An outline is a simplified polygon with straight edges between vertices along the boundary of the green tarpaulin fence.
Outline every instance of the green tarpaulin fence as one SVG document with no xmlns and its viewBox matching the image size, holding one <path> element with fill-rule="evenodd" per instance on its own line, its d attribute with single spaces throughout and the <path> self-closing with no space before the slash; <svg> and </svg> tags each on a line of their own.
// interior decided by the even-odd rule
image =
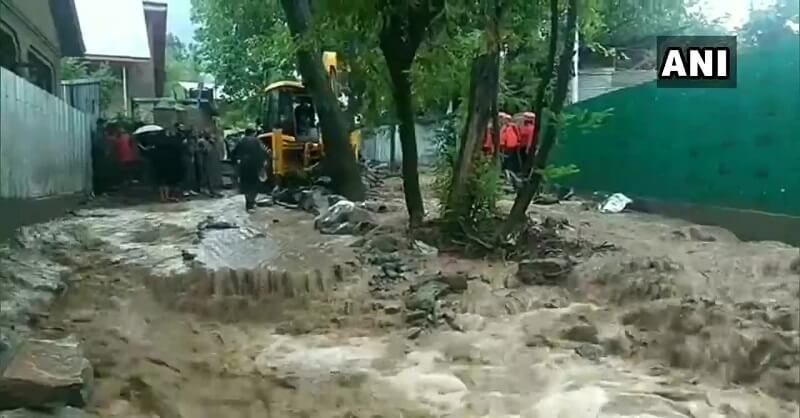
<svg viewBox="0 0 800 418">
<path fill-rule="evenodd" d="M 738 88 L 731 89 L 658 89 L 653 82 L 610 93 L 575 105 L 591 112 L 613 108 L 613 114 L 598 128 L 588 132 L 567 128 L 555 153 L 555 162 L 559 164 L 576 164 L 581 172 L 563 181 L 583 191 L 621 192 L 633 197 L 765 211 L 800 216 L 800 40 L 795 37 L 772 45 L 740 51 L 738 61 Z"/>
</svg>

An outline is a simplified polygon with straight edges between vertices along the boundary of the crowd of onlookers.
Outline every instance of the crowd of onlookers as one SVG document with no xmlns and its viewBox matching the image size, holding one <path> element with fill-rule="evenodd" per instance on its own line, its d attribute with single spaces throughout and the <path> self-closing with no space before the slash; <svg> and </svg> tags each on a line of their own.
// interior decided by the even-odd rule
<svg viewBox="0 0 800 418">
<path fill-rule="evenodd" d="M 100 121 L 94 152 L 95 190 L 99 192 L 105 192 L 131 188 L 136 185 L 157 186 L 161 201 L 173 201 L 203 193 L 212 196 L 217 196 L 222 183 L 222 165 L 228 154 L 226 142 L 209 132 L 186 129 L 184 125 L 178 123 L 166 129 L 154 130 L 134 135 L 131 131 L 135 126 L 126 126 L 122 123 Z"/>
<path fill-rule="evenodd" d="M 256 139 L 257 133 L 253 128 L 223 139 L 205 130 L 192 130 L 179 123 L 165 129 L 154 126 L 148 126 L 154 129 L 135 130 L 143 125 L 100 121 L 94 148 L 95 192 L 104 192 L 130 188 L 136 185 L 148 185 L 157 187 L 161 202 L 174 201 L 203 194 L 216 198 L 222 185 L 223 162 L 236 163 L 232 171 L 234 182 L 239 185 L 246 198 L 246 209 L 254 208 L 255 201 L 268 153 L 261 141 Z M 519 115 L 516 119 L 505 113 L 500 113 L 497 143 L 498 151 L 503 157 L 503 169 L 519 173 L 530 155 L 530 151 L 535 148 L 536 115 L 530 112 Z M 481 148 L 488 156 L 495 153 L 494 130 L 490 122 Z"/>
</svg>

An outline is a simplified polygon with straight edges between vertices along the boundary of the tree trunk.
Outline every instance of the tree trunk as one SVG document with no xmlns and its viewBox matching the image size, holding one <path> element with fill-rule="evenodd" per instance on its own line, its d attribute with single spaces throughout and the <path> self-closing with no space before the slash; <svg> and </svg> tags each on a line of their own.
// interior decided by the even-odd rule
<svg viewBox="0 0 800 418">
<path fill-rule="evenodd" d="M 518 228 L 524 220 L 526 211 L 539 188 L 542 180 L 541 170 L 546 167 L 549 155 L 556 141 L 558 135 L 560 116 L 562 112 L 567 94 L 568 86 L 572 70 L 572 61 L 574 57 L 574 33 L 577 21 L 577 0 L 569 0 L 564 45 L 560 56 L 555 90 L 549 111 L 549 116 L 544 118 L 546 122 L 542 127 L 542 142 L 535 155 L 533 167 L 527 172 L 527 181 L 516 197 L 514 204 L 502 231 L 506 236 Z"/>
<path fill-rule="evenodd" d="M 556 60 L 558 50 L 559 28 L 559 0 L 550 0 L 550 35 L 547 59 L 544 66 L 533 103 L 533 110 L 537 115 L 537 122 L 538 128 L 534 130 L 534 135 L 532 139 L 533 145 L 527 151 L 522 170 L 523 177 L 526 181 L 530 180 L 531 173 L 533 173 L 536 162 L 535 157 L 541 144 L 538 138 L 542 137 L 543 128 L 548 123 L 549 115 L 544 110 L 548 108 L 547 97 L 547 92 L 551 84 L 555 70 Z M 535 195 L 537 190 L 533 190 Z"/>
<path fill-rule="evenodd" d="M 347 122 L 343 111 L 331 88 L 326 70 L 323 66 L 321 52 L 306 46 L 298 48 L 296 53 L 299 72 L 307 89 L 313 98 L 320 122 L 325 149 L 324 167 L 331 177 L 335 191 L 351 200 L 364 200 L 366 191 L 361 178 L 358 165 L 349 140 L 350 135 L 349 128 L 351 124 Z M 309 0 L 281 0 L 289 28 L 298 46 L 303 44 L 302 39 L 309 31 L 311 16 Z"/>
<path fill-rule="evenodd" d="M 416 138 L 415 121 L 412 98 L 410 74 L 411 61 L 401 62 L 384 48 L 384 53 L 387 63 L 392 83 L 392 92 L 399 124 L 399 132 L 402 154 L 402 173 L 405 199 L 411 227 L 416 227 L 422 224 L 424 216 L 424 208 L 418 174 L 418 156 Z"/>
<path fill-rule="evenodd" d="M 469 210 L 473 203 L 469 201 L 468 184 L 474 169 L 474 162 L 476 155 L 480 150 L 486 134 L 486 129 L 490 118 L 494 120 L 492 135 L 494 146 L 494 162 L 499 166 L 501 162 L 499 143 L 498 103 L 500 67 L 500 23 L 502 8 L 500 0 L 485 3 L 487 19 L 484 35 L 486 39 L 487 52 L 473 59 L 471 70 L 467 119 L 461 137 L 457 163 L 454 169 L 451 191 L 446 207 L 447 211 L 459 218 L 462 210 Z"/>
<path fill-rule="evenodd" d="M 491 115 L 493 104 L 488 98 L 494 97 L 498 94 L 499 72 L 499 53 L 495 51 L 475 57 L 472 63 L 470 82 L 467 120 L 461 136 L 457 162 L 454 168 L 453 180 L 447 206 L 448 211 L 455 212 L 469 209 L 469 202 L 463 202 L 468 195 L 468 181 L 473 169 L 475 155 L 479 151 L 486 134 L 487 125 Z"/>
<path fill-rule="evenodd" d="M 390 160 L 389 167 L 391 172 L 395 172 L 396 168 L 396 145 L 398 130 L 398 124 L 393 124 L 391 129 L 390 148 Z"/>
<path fill-rule="evenodd" d="M 534 104 L 534 110 L 538 115 L 538 122 L 540 126 L 544 126 L 546 116 L 543 110 L 546 106 L 546 94 L 551 82 L 555 69 L 556 57 L 558 50 L 559 16 L 559 0 L 550 0 L 550 36 L 547 62 L 539 84 L 537 88 Z M 534 163 L 534 158 L 530 158 L 530 155 L 535 155 L 539 145 L 538 136 L 539 138 L 542 128 L 534 130 L 534 137 L 532 140 L 535 145 L 528 150 L 529 155 L 526 159 L 526 163 L 523 169 L 523 173 L 530 173 Z"/>
<path fill-rule="evenodd" d="M 418 168 L 418 157 L 416 141 L 415 121 L 410 74 L 411 68 L 418 49 L 432 21 L 444 8 L 444 0 L 429 0 L 414 2 L 408 2 L 404 0 L 383 0 L 378 2 L 379 9 L 385 12 L 383 25 L 379 34 L 381 50 L 386 61 L 392 83 L 392 93 L 395 103 L 397 117 L 399 121 L 399 132 L 402 154 L 402 173 L 404 185 L 404 191 L 411 229 L 420 225 L 424 217 L 424 207 L 419 183 Z"/>
<path fill-rule="evenodd" d="M 498 104 L 499 95 L 495 95 L 490 112 L 490 119 L 492 122 L 492 129 L 491 131 L 493 147 L 493 160 L 498 169 L 502 169 L 502 163 L 503 159 L 500 147 L 500 130 L 501 130 L 499 118 L 499 102 Z"/>
<path fill-rule="evenodd" d="M 498 51 L 496 68 L 497 76 L 497 87 L 492 99 L 491 115 L 492 125 L 493 155 L 493 161 L 499 171 L 502 169 L 502 165 L 504 158 L 500 145 L 500 134 L 501 128 L 499 120 L 499 88 L 500 66 L 500 56 Z M 501 37 L 500 30 L 500 24 L 502 12 L 502 7 L 501 0 L 493 0 L 489 5 L 489 13 L 491 17 L 488 22 L 487 32 L 489 36 L 489 43 L 490 51 L 499 50 Z"/>
</svg>

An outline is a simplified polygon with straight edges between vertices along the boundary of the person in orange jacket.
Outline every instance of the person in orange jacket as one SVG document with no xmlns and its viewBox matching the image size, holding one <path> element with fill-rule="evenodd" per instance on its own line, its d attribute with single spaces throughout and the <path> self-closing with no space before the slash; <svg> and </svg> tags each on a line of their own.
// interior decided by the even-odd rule
<svg viewBox="0 0 800 418">
<path fill-rule="evenodd" d="M 528 158 L 533 150 L 535 150 L 535 145 L 534 141 L 535 131 L 536 115 L 532 112 L 526 112 L 522 114 L 522 124 L 520 127 L 520 137 L 521 141 L 520 154 L 520 160 L 522 164 L 526 163 Z"/>
<path fill-rule="evenodd" d="M 482 149 L 485 155 L 490 156 L 494 153 L 494 146 L 492 134 L 492 120 L 490 119 L 484 136 L 484 140 L 482 145 Z"/>
<path fill-rule="evenodd" d="M 502 126 L 500 136 L 501 148 L 505 155 L 504 168 L 513 172 L 518 172 L 520 168 L 519 152 L 520 144 L 520 132 L 512 117 L 504 112 L 500 115 Z"/>
</svg>

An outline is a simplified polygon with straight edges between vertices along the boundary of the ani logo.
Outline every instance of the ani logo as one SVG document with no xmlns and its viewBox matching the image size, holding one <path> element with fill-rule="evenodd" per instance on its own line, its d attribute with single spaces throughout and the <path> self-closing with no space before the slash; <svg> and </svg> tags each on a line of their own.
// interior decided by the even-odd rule
<svg viewBox="0 0 800 418">
<path fill-rule="evenodd" d="M 657 86 L 665 88 L 735 88 L 737 80 L 736 51 L 736 37 L 700 36 L 678 36 L 674 37 L 658 37 L 657 42 L 658 61 L 657 70 Z"/>
</svg>

